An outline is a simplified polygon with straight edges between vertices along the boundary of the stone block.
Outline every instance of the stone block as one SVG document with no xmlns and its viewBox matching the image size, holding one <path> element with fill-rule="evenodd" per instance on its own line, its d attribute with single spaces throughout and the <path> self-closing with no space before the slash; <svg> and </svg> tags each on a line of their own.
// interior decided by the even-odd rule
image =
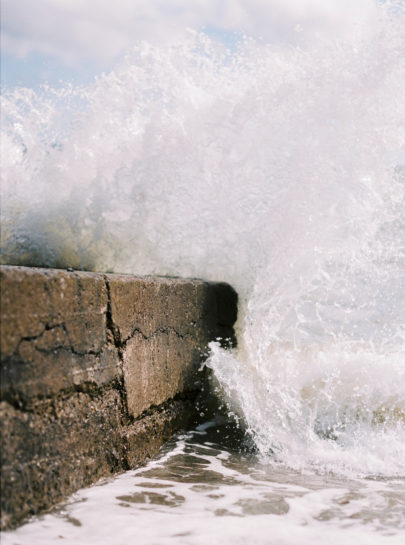
<svg viewBox="0 0 405 545">
<path fill-rule="evenodd" d="M 91 382 L 101 386 L 121 375 L 117 348 L 109 342 L 106 325 L 107 305 L 107 292 L 104 277 L 96 274 L 79 272 L 71 273 L 65 271 L 19 267 L 0 267 L 1 351 L 1 396 L 11 402 L 29 406 L 38 397 L 47 397 L 86 382 Z"/>
<path fill-rule="evenodd" d="M 156 453 L 164 441 L 195 417 L 195 400 L 203 380 L 203 374 L 198 371 L 209 341 L 222 337 L 234 340 L 233 323 L 236 318 L 237 296 L 230 286 L 192 279 L 156 278 L 5 266 L 0 268 L 1 352 L 1 380 L 0 399 L 2 447 L 1 495 L 2 509 L 1 528 L 13 527 L 28 516 L 43 511 L 81 487 L 89 485 L 99 479 L 135 466 Z"/>
</svg>

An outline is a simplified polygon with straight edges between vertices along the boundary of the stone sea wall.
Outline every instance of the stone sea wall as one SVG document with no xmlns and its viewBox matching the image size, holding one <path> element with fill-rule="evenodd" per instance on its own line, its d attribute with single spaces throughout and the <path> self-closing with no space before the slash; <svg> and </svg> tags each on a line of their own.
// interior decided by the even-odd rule
<svg viewBox="0 0 405 545">
<path fill-rule="evenodd" d="M 143 277 L 7 266 L 0 267 L 1 304 L 1 402 L 2 470 L 1 476 L 2 528 L 12 527 L 28 516 L 46 509 L 72 492 L 101 478 L 134 467 L 156 453 L 164 441 L 195 418 L 196 399 L 204 383 L 204 374 L 199 371 L 208 342 L 219 337 L 235 342 L 233 327 L 237 311 L 237 295 L 229 285 L 190 279 Z"/>
</svg>

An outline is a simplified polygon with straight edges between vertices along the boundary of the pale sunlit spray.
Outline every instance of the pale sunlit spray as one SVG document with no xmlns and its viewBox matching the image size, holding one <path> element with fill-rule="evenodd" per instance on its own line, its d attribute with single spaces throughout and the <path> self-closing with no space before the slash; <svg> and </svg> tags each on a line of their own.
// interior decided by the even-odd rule
<svg viewBox="0 0 405 545">
<path fill-rule="evenodd" d="M 231 411 L 238 416 L 263 456 L 297 469 L 355 475 L 405 475 L 405 364 L 404 360 L 405 266 L 405 100 L 405 37 L 403 12 L 364 2 L 364 14 L 347 12 L 340 34 L 312 33 L 308 39 L 274 45 L 244 38 L 229 50 L 196 32 L 173 48 L 140 43 L 115 70 L 85 88 L 3 91 L 2 103 L 2 262 L 131 273 L 193 276 L 229 282 L 239 293 L 238 348 L 226 353 L 213 343 L 208 364 Z"/>
</svg>

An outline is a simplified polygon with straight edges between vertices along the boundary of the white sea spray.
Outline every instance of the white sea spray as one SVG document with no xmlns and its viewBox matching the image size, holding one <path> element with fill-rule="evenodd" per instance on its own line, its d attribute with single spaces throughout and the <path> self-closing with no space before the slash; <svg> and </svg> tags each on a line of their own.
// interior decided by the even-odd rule
<svg viewBox="0 0 405 545">
<path fill-rule="evenodd" d="M 405 104 L 403 98 L 405 78 L 405 38 L 403 13 L 369 3 L 369 11 L 347 15 L 351 32 L 315 35 L 300 44 L 267 44 L 246 37 L 230 51 L 195 31 L 177 45 L 168 48 L 139 43 L 114 70 L 87 87 L 4 90 L 2 98 L 2 249 L 4 262 L 144 274 L 175 274 L 230 282 L 240 294 L 237 349 L 228 354 L 213 344 L 209 362 L 233 411 L 238 413 L 264 456 L 271 455 L 295 468 L 355 474 L 405 475 L 405 216 Z"/>
</svg>

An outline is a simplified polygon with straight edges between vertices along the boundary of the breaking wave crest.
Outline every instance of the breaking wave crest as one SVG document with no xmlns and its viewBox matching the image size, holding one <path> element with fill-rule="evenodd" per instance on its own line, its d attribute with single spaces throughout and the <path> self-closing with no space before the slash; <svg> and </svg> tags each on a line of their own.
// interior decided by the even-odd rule
<svg viewBox="0 0 405 545">
<path fill-rule="evenodd" d="M 191 32 L 187 40 L 166 49 L 141 42 L 130 52 L 116 69 L 87 87 L 4 90 L 2 98 L 2 242 L 3 262 L 131 273 L 194 276 L 230 282 L 240 294 L 241 304 L 238 323 L 239 348 L 227 353 L 213 343 L 207 365 L 214 370 L 221 394 L 252 436 L 260 452 L 296 468 L 359 474 L 405 475 L 405 215 L 405 104 L 403 99 L 405 42 L 404 15 L 370 3 L 370 12 L 352 26 L 351 33 L 329 39 L 322 34 L 301 45 L 268 44 L 244 38 L 228 50 L 205 35 Z"/>
</svg>

